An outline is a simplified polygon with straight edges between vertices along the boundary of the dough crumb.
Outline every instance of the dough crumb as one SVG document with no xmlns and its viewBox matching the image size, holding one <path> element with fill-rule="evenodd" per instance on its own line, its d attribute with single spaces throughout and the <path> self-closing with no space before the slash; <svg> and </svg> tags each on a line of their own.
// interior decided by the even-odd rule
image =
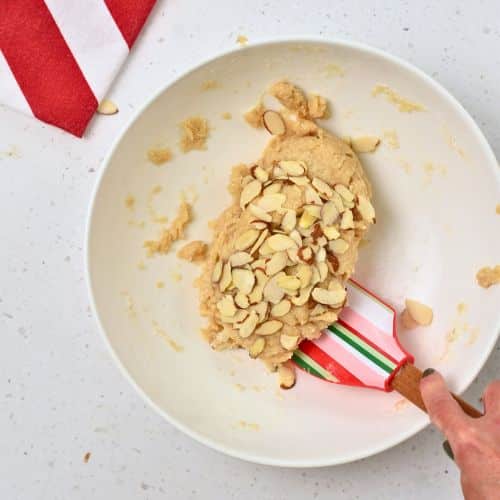
<svg viewBox="0 0 500 500">
<path fill-rule="evenodd" d="M 398 94 L 392 89 L 388 86 L 379 84 L 374 87 L 372 91 L 372 96 L 375 97 L 379 95 L 383 95 L 387 100 L 396 106 L 400 112 L 404 112 L 409 113 L 417 111 L 424 111 L 425 109 L 422 105 L 412 102 L 404 98 Z"/>
<path fill-rule="evenodd" d="M 126 208 L 132 211 L 135 209 L 135 198 L 130 193 L 125 199 L 124 203 Z"/>
<path fill-rule="evenodd" d="M 219 88 L 220 88 L 220 83 L 215 80 L 210 79 L 205 81 L 201 84 L 201 89 L 202 91 L 213 90 Z"/>
<path fill-rule="evenodd" d="M 259 431 L 260 430 L 260 426 L 259 424 L 247 422 L 243 420 L 240 420 L 238 423 L 239 427 L 244 428 L 242 429 L 247 429 L 255 431 Z"/>
<path fill-rule="evenodd" d="M 175 282 L 180 282 L 182 279 L 182 274 L 176 271 L 172 271 L 170 274 L 171 279 Z"/>
<path fill-rule="evenodd" d="M 152 323 L 154 331 L 155 334 L 163 338 L 172 349 L 173 350 L 178 353 L 184 351 L 184 347 L 173 340 L 159 325 L 154 319 Z"/>
<path fill-rule="evenodd" d="M 178 251 L 177 256 L 179 258 L 190 262 L 197 263 L 204 261 L 206 257 L 208 246 L 205 242 L 198 240 L 191 242 L 187 244 Z"/>
<path fill-rule="evenodd" d="M 323 119 L 330 118 L 331 114 L 329 109 L 327 100 L 323 97 L 315 94 L 311 94 L 308 98 L 308 112 L 309 118 L 314 119 Z"/>
<path fill-rule="evenodd" d="M 244 35 L 241 35 L 241 34 L 237 36 L 236 42 L 241 46 L 245 46 L 248 42 L 248 38 Z"/>
<path fill-rule="evenodd" d="M 221 118 L 225 120 L 228 120 L 232 119 L 232 114 L 229 112 L 224 112 L 221 114 Z"/>
<path fill-rule="evenodd" d="M 497 204 L 496 207 L 496 214 L 500 215 L 500 204 Z"/>
<path fill-rule="evenodd" d="M 479 270 L 476 275 L 476 278 L 478 285 L 484 288 L 489 288 L 489 287 L 500 283 L 500 265 L 496 265 L 495 267 L 484 267 Z"/>
<path fill-rule="evenodd" d="M 374 152 L 377 148 L 380 142 L 379 138 L 375 136 L 360 136 L 362 137 L 351 138 L 351 146 L 353 150 L 357 153 L 369 153 Z"/>
<path fill-rule="evenodd" d="M 149 161 L 158 166 L 159 166 L 171 160 L 173 156 L 172 151 L 168 148 L 150 148 L 147 153 L 147 157 Z"/>
<path fill-rule="evenodd" d="M 147 269 L 147 268 L 144 262 L 143 261 L 139 261 L 137 265 L 137 268 L 142 271 L 143 270 Z"/>
<path fill-rule="evenodd" d="M 288 109 L 297 113 L 300 118 L 306 118 L 309 116 L 308 103 L 304 93 L 296 86 L 287 81 L 279 81 L 272 85 L 269 90 L 269 93 L 278 99 L 283 106 Z"/>
<path fill-rule="evenodd" d="M 206 140 L 209 134 L 209 129 L 208 122 L 204 117 L 196 116 L 185 119 L 180 125 L 182 134 L 181 137 L 180 147 L 182 152 L 186 153 L 192 150 L 202 150 L 206 149 Z"/>
<path fill-rule="evenodd" d="M 164 229 L 158 240 L 148 240 L 144 242 L 144 246 L 147 250 L 148 256 L 151 256 L 155 254 L 166 254 L 170 249 L 173 243 L 178 240 L 184 238 L 184 231 L 188 223 L 192 220 L 191 205 L 184 201 L 182 201 L 179 207 L 176 217 L 167 229 Z"/>
<path fill-rule="evenodd" d="M 458 314 L 464 314 L 466 311 L 467 313 L 468 305 L 464 303 L 462 302 L 457 305 L 457 310 Z"/>
<path fill-rule="evenodd" d="M 161 289 L 165 287 L 165 283 L 162 281 L 157 281 L 156 286 L 159 289 Z"/>
<path fill-rule="evenodd" d="M 385 130 L 383 134 L 384 143 L 385 141 L 390 149 L 399 149 L 400 145 L 398 136 L 396 131 L 394 130 Z"/>
<path fill-rule="evenodd" d="M 433 312 L 430 307 L 417 301 L 410 299 L 405 299 L 405 308 L 401 315 L 401 322 L 406 329 L 412 329 L 418 326 L 427 326 L 431 324 L 433 320 Z"/>
<path fill-rule="evenodd" d="M 336 64 L 330 63 L 325 66 L 325 73 L 327 78 L 338 77 L 343 77 L 345 74 L 344 69 L 340 66 Z"/>
<path fill-rule="evenodd" d="M 263 128 L 263 115 L 265 111 L 264 105 L 260 102 L 245 113 L 244 116 L 245 121 L 250 125 L 255 128 Z"/>
</svg>

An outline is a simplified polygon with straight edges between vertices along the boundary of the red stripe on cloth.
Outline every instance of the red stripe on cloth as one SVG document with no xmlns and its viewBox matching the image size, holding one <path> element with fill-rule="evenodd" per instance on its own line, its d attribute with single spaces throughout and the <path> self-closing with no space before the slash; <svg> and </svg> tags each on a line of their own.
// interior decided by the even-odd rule
<svg viewBox="0 0 500 500">
<path fill-rule="evenodd" d="M 157 0 L 104 0 L 112 16 L 128 46 L 131 48 L 143 26 L 148 16 L 156 1 Z"/>
<path fill-rule="evenodd" d="M 366 385 L 363 383 L 344 367 L 315 344 L 307 339 L 301 342 L 299 349 L 306 354 L 336 378 L 338 379 L 340 384 L 355 386 L 362 386 Z"/>
<path fill-rule="evenodd" d="M 0 47 L 10 68 L 35 116 L 44 122 L 58 126 L 81 138 L 88 123 L 96 110 L 98 103 L 77 63 L 44 2 L 40 0 L 3 0 L 0 18 Z"/>
</svg>

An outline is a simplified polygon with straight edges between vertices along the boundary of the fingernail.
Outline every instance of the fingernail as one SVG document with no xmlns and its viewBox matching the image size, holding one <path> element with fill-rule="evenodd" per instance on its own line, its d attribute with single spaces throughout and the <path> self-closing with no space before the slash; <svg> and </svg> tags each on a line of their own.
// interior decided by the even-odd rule
<svg viewBox="0 0 500 500">
<path fill-rule="evenodd" d="M 447 440 L 442 443 L 442 445 L 444 450 L 450 459 L 454 460 L 454 454 L 448 440 Z"/>
<path fill-rule="evenodd" d="M 422 378 L 423 378 L 432 374 L 435 373 L 435 369 L 431 368 L 426 368 L 422 373 Z"/>
</svg>

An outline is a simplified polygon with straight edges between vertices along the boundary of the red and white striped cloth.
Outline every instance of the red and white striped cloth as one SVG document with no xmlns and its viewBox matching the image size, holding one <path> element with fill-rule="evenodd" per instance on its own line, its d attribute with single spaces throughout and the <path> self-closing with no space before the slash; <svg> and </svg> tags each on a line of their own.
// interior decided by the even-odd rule
<svg viewBox="0 0 500 500">
<path fill-rule="evenodd" d="M 4 104 L 81 137 L 105 94 L 128 54 L 147 18 L 156 0 L 0 0 L 0 103 Z"/>
</svg>

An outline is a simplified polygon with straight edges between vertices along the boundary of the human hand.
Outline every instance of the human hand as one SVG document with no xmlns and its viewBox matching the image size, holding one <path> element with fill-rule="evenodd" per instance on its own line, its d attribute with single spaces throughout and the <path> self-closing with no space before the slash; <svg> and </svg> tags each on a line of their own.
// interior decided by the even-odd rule
<svg viewBox="0 0 500 500">
<path fill-rule="evenodd" d="M 479 418 L 472 418 L 465 414 L 451 395 L 442 376 L 433 370 L 426 370 L 420 383 L 420 387 L 423 399 L 431 420 L 445 435 L 449 443 L 447 451 L 455 461 L 461 472 L 461 486 L 466 500 L 500 500 L 500 380 L 494 381 L 487 386 L 483 395 L 483 401 L 485 409 L 485 415 Z"/>
</svg>

